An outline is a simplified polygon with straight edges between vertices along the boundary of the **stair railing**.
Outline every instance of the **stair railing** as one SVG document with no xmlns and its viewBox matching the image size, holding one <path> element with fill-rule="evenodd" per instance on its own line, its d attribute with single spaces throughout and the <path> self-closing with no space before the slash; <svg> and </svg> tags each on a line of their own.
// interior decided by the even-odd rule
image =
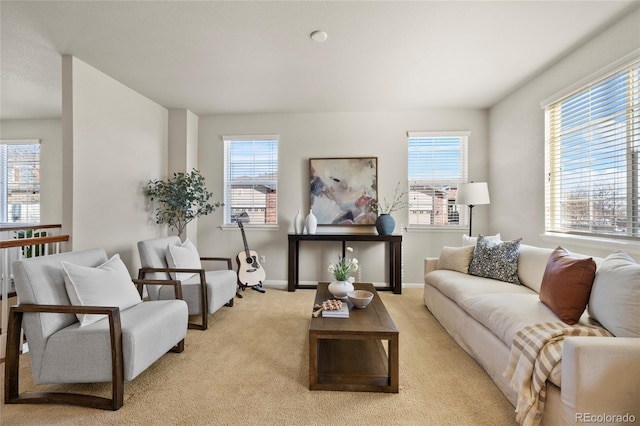
<svg viewBox="0 0 640 426">
<path fill-rule="evenodd" d="M 13 224 L 0 226 L 0 328 L 0 359 L 4 359 L 6 352 L 9 307 L 18 303 L 13 280 L 12 265 L 13 261 L 29 257 L 44 256 L 61 252 L 61 244 L 69 241 L 69 235 L 60 235 L 61 225 L 57 224 L 49 225 L 27 224 Z"/>
</svg>

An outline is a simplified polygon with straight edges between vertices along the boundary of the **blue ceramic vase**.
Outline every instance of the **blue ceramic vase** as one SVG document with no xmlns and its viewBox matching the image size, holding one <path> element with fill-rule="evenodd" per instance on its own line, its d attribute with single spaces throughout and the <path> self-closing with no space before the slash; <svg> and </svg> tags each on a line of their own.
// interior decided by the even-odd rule
<svg viewBox="0 0 640 426">
<path fill-rule="evenodd" d="M 395 221 L 390 214 L 380 214 L 377 218 L 375 223 L 376 229 L 379 235 L 391 235 L 395 228 Z"/>
</svg>

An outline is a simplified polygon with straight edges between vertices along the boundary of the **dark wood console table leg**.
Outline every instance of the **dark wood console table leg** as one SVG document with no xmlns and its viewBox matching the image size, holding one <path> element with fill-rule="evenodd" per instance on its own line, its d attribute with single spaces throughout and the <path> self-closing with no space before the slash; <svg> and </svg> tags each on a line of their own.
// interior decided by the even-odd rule
<svg viewBox="0 0 640 426">
<path fill-rule="evenodd" d="M 289 239 L 288 250 L 288 291 L 293 293 L 296 289 L 296 286 L 298 282 L 298 266 L 299 242 Z"/>
<path fill-rule="evenodd" d="M 402 246 L 401 242 L 399 243 L 391 241 L 389 244 L 389 264 L 390 262 L 389 274 L 390 286 L 394 294 L 401 294 L 402 290 L 401 275 L 402 269 L 401 265 L 402 257 L 401 249 L 402 251 Z"/>
</svg>

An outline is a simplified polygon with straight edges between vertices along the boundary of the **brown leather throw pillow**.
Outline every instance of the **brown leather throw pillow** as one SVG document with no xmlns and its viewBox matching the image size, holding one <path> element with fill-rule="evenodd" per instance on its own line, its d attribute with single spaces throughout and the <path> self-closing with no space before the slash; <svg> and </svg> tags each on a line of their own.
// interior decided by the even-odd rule
<svg viewBox="0 0 640 426">
<path fill-rule="evenodd" d="M 596 265 L 592 258 L 579 258 L 574 256 L 564 248 L 558 247 L 553 251 L 548 260 L 542 280 L 539 298 L 546 305 L 564 322 L 571 325 L 578 322 L 587 305 L 595 276 Z"/>
</svg>

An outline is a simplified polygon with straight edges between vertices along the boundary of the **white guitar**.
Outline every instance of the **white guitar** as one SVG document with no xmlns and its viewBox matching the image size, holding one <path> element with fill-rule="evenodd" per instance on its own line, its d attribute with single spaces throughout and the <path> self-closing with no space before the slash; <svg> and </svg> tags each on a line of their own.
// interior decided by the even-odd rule
<svg viewBox="0 0 640 426">
<path fill-rule="evenodd" d="M 242 251 L 237 255 L 236 259 L 238 267 L 238 279 L 239 287 L 243 290 L 250 286 L 255 290 L 263 293 L 266 291 L 262 288 L 262 284 L 266 277 L 266 274 L 262 266 L 258 260 L 259 257 L 257 252 L 253 250 L 249 250 L 242 222 L 238 219 L 237 223 L 241 231 L 244 245 L 244 251 Z"/>
</svg>

